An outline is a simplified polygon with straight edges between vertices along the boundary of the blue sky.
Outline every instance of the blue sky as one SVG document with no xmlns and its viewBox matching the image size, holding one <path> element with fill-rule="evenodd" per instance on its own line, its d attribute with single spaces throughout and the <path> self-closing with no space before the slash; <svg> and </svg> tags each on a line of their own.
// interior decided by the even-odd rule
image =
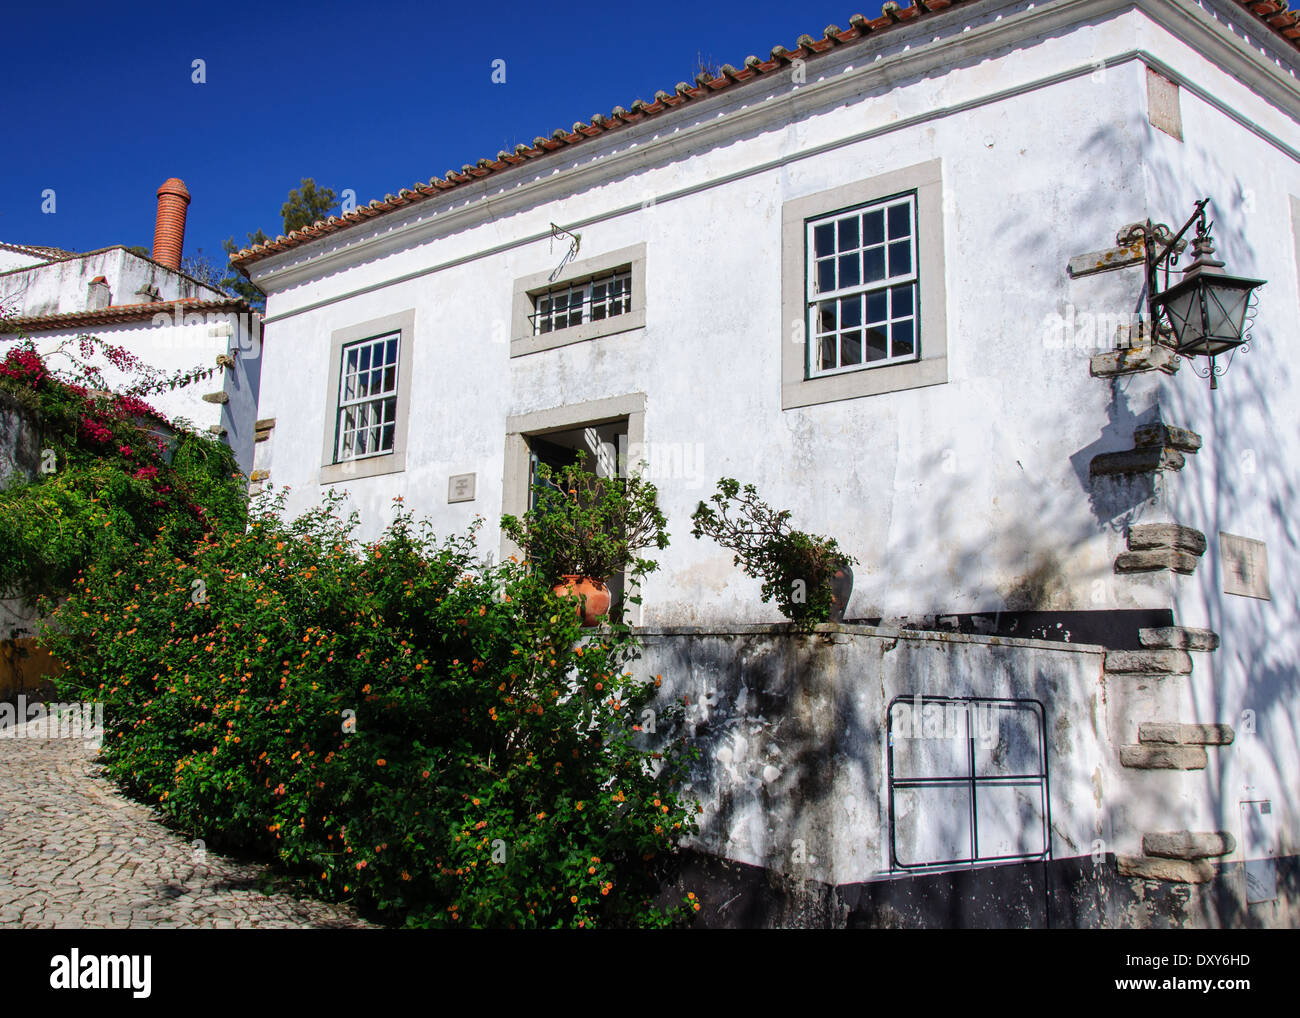
<svg viewBox="0 0 1300 1018">
<path fill-rule="evenodd" d="M 844 26 L 855 11 L 877 16 L 880 3 L 850 8 L 724 2 L 693 5 L 627 5 L 573 0 L 566 3 L 272 3 L 255 5 L 43 4 L 7 11 L 0 83 L 9 105 L 0 202 L 0 240 L 87 250 L 118 243 L 151 246 L 157 186 L 170 176 L 183 178 L 192 195 L 184 253 L 203 252 L 224 265 L 221 239 L 260 228 L 272 236 L 281 231 L 279 207 L 304 175 L 338 192 L 352 187 L 361 203 L 602 112 L 691 78 L 698 58 L 739 66 L 749 53 L 765 57 L 776 43 L 792 48 L 799 33 L 818 35 L 829 22 Z M 492 84 L 492 60 L 505 59 L 506 83 Z M 206 83 L 191 81 L 194 59 L 206 61 Z M 42 213 L 42 193 L 54 189 L 55 213 Z"/>
</svg>

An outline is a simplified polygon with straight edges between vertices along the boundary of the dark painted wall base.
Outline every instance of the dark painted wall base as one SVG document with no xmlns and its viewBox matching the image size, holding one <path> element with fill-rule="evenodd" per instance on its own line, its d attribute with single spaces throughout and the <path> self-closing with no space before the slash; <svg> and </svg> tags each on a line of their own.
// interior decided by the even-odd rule
<svg viewBox="0 0 1300 1018">
<path fill-rule="evenodd" d="M 911 629 L 1101 645 L 1109 649 L 1141 649 L 1139 629 L 1174 626 L 1173 612 L 1167 609 L 1114 609 L 1089 611 L 1011 611 L 965 614 L 941 614 L 888 619 L 888 626 Z M 882 625 L 881 618 L 849 620 L 870 625 Z"/>
<path fill-rule="evenodd" d="M 1046 928 L 1281 928 L 1300 926 L 1300 856 L 1277 859 L 1277 902 L 1247 905 L 1244 900 L 1244 877 L 1240 863 L 1222 863 L 1214 880 L 1202 886 L 1120 877 L 1112 855 L 1096 866 L 1090 856 L 912 876 L 835 887 L 814 881 L 802 881 L 764 869 L 689 851 L 683 855 L 673 889 L 663 894 L 666 901 L 693 891 L 704 903 L 695 923 L 699 928 L 951 928 L 955 929 Z"/>
</svg>

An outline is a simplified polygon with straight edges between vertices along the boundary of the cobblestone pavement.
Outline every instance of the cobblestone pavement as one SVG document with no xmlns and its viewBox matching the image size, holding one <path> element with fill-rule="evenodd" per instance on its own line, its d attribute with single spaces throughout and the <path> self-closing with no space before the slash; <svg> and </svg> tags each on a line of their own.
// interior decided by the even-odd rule
<svg viewBox="0 0 1300 1018">
<path fill-rule="evenodd" d="M 370 926 L 348 908 L 280 893 L 268 896 L 258 891 L 258 877 L 266 867 L 230 860 L 208 850 L 201 859 L 189 842 L 157 821 L 150 809 L 125 797 L 100 772 L 93 746 L 78 738 L 48 739 L 24 737 L 38 723 L 0 733 L 0 928 L 360 928 Z"/>
</svg>

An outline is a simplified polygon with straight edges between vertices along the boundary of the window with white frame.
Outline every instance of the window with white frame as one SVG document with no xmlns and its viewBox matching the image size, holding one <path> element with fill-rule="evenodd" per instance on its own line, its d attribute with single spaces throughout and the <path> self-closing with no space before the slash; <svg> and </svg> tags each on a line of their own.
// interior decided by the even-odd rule
<svg viewBox="0 0 1300 1018">
<path fill-rule="evenodd" d="M 808 348 L 808 378 L 909 361 L 919 358 L 917 223 L 916 196 L 914 192 L 806 220 L 806 301 Z"/>
<path fill-rule="evenodd" d="M 581 281 L 562 284 L 533 295 L 534 311 L 530 316 L 533 326 L 533 335 L 541 335 L 563 329 L 575 327 L 629 313 L 631 309 L 632 273 L 630 267 Z"/>
<path fill-rule="evenodd" d="M 398 412 L 398 370 L 400 351 L 400 332 L 350 343 L 342 348 L 340 369 L 335 451 L 334 462 L 340 462 L 393 453 Z"/>
</svg>

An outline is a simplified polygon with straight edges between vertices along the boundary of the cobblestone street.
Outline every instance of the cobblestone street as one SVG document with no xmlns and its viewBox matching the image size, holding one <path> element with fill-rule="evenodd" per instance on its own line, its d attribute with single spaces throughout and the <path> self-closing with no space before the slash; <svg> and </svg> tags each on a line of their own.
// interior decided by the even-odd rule
<svg viewBox="0 0 1300 1018">
<path fill-rule="evenodd" d="M 0 928 L 361 928 L 369 925 L 348 908 L 279 893 L 268 896 L 258 891 L 258 877 L 265 867 L 230 860 L 208 850 L 202 858 L 181 836 L 158 823 L 149 809 L 124 797 L 99 771 L 94 749 L 80 739 L 23 738 L 34 726 L 0 732 Z"/>
</svg>

